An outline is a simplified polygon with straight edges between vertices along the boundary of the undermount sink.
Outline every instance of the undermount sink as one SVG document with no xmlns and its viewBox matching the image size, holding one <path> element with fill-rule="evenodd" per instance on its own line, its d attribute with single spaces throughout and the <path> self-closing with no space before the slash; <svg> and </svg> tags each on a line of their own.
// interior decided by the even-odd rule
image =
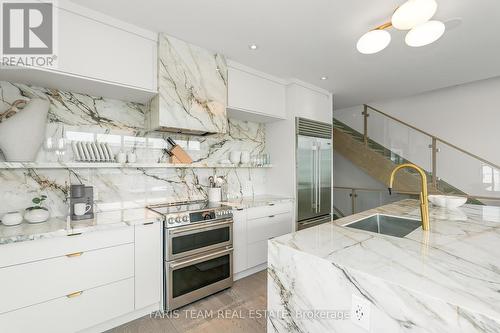
<svg viewBox="0 0 500 333">
<path fill-rule="evenodd" d="M 343 225 L 343 226 L 372 232 L 387 235 L 403 238 L 404 237 L 421 226 L 421 221 L 419 220 L 381 214 L 374 214 L 374 215 Z"/>
</svg>

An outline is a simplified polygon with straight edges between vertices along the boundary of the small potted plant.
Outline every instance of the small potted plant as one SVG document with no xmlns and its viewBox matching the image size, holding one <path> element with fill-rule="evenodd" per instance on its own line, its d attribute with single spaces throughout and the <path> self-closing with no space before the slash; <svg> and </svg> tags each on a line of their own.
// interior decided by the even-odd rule
<svg viewBox="0 0 500 333">
<path fill-rule="evenodd" d="M 42 206 L 43 202 L 47 199 L 47 195 L 40 195 L 32 199 L 34 206 L 27 208 L 24 215 L 24 219 L 29 223 L 39 223 L 47 221 L 50 217 L 50 213 L 47 208 Z"/>
</svg>

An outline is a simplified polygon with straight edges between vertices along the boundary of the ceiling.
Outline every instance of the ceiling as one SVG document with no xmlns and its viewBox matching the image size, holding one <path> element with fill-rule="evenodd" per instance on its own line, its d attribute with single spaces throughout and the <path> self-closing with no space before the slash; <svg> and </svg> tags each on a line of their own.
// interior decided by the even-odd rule
<svg viewBox="0 0 500 333">
<path fill-rule="evenodd" d="M 404 32 L 391 29 L 392 42 L 387 49 L 375 55 L 362 55 L 357 52 L 355 46 L 358 38 L 368 30 L 387 21 L 393 10 L 405 0 L 379 0 L 375 1 L 357 0 L 211 0 L 72 0 L 77 3 L 150 30 L 164 32 L 192 43 L 223 53 L 229 58 L 246 65 L 285 78 L 297 78 L 334 92 L 336 109 L 369 102 L 406 96 L 440 88 L 500 75 L 500 0 L 437 0 L 439 5 L 435 18 L 446 22 L 448 31 L 438 42 L 422 48 L 409 48 L 404 43 Z M 260 48 L 252 52 L 247 46 L 255 42 Z M 329 80 L 319 80 L 323 76 L 327 76 Z"/>
</svg>

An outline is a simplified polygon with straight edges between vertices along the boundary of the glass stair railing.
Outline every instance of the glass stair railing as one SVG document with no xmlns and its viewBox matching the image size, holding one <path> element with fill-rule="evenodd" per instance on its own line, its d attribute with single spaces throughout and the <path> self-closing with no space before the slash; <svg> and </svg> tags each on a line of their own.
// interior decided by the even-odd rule
<svg viewBox="0 0 500 333">
<path fill-rule="evenodd" d="M 355 142 L 363 144 L 365 149 L 378 154 L 395 165 L 405 163 L 413 163 L 425 170 L 429 181 L 430 191 L 437 193 L 464 196 L 468 196 L 468 203 L 500 205 L 500 167 L 484 159 L 435 136 L 430 134 L 370 106 L 364 105 L 362 112 L 345 115 L 341 114 L 335 117 L 333 123 L 334 130 L 347 135 Z M 404 193 L 411 196 L 418 193 Z M 386 180 L 378 179 L 385 184 Z M 336 139 L 334 135 L 334 149 Z"/>
</svg>

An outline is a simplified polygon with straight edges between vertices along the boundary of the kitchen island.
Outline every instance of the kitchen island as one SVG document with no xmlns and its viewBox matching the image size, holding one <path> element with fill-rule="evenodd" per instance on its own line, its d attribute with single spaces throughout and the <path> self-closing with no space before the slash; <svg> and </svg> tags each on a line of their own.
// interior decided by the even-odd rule
<svg viewBox="0 0 500 333">
<path fill-rule="evenodd" d="M 414 218 L 420 218 L 419 202 L 415 200 L 404 200 L 281 237 L 269 241 L 268 279 L 268 332 L 447 332 L 499 332 L 500 326 L 500 207 L 468 205 L 452 210 L 435 207 L 430 208 L 431 229 L 428 233 L 419 228 L 401 238 L 388 236 L 342 226 L 377 213 Z"/>
</svg>

